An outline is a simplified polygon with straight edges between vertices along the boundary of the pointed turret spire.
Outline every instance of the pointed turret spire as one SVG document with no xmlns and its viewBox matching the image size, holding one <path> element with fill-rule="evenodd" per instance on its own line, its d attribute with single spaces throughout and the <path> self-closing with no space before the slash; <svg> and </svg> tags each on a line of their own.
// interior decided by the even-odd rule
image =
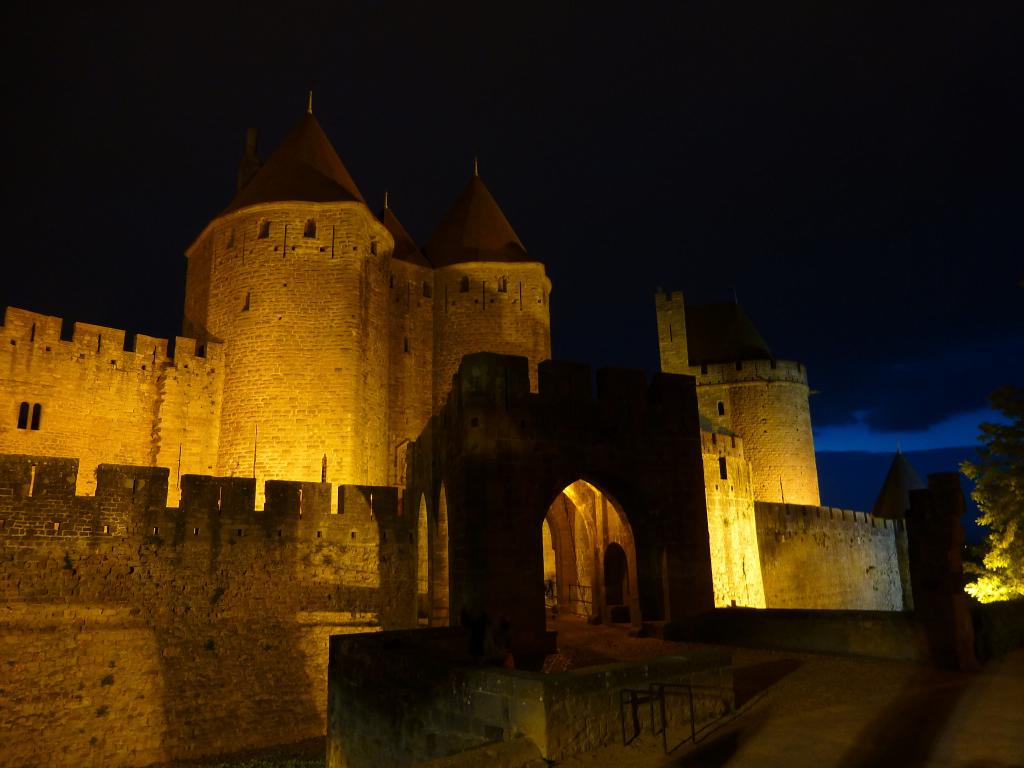
<svg viewBox="0 0 1024 768">
<path fill-rule="evenodd" d="M 307 114 L 312 116 L 313 112 L 312 102 L 313 100 L 313 91 L 309 90 L 308 94 L 307 109 Z"/>
<path fill-rule="evenodd" d="M 489 190 L 480 177 L 478 160 L 474 157 L 473 174 L 462 193 L 442 219 L 425 247 L 425 254 L 435 267 L 474 261 L 497 262 L 524 262 L 533 261 Z"/>
<path fill-rule="evenodd" d="M 310 202 L 340 202 L 345 201 L 366 202 L 314 115 L 308 112 L 286 136 L 255 175 L 236 195 L 224 212 L 228 212 L 251 205 L 269 202 L 295 201 Z"/>
<path fill-rule="evenodd" d="M 392 236 L 395 244 L 392 258 L 424 267 L 431 268 L 431 264 L 425 257 L 412 237 L 404 227 L 389 206 L 389 196 L 385 191 L 384 207 L 378 215 L 379 219 Z"/>
<path fill-rule="evenodd" d="M 872 511 L 874 517 L 894 519 L 903 519 L 910 506 L 909 492 L 913 490 L 921 489 L 926 487 L 917 473 L 898 448 Z"/>
</svg>

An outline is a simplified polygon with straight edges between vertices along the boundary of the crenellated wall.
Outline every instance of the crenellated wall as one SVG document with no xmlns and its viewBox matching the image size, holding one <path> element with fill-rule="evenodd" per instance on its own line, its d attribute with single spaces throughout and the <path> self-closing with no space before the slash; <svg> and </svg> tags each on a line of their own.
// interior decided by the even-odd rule
<svg viewBox="0 0 1024 768">
<path fill-rule="evenodd" d="M 213 471 L 218 437 L 217 424 L 224 378 L 223 351 L 219 344 L 207 344 L 198 349 L 195 340 L 177 337 L 172 355 L 168 354 L 168 340 L 141 335 L 129 336 L 122 330 L 81 323 L 73 324 L 69 340 L 61 338 L 62 319 L 8 307 L 0 331 L 0 452 L 79 457 L 78 493 L 91 493 L 96 487 L 95 467 L 104 462 L 162 466 L 171 472 L 171 503 L 177 503 L 181 475 Z M 18 429 L 20 403 L 40 406 L 39 429 Z"/>
<path fill-rule="evenodd" d="M 899 611 L 904 609 L 900 569 L 901 558 L 905 558 L 905 540 L 902 521 L 882 520 L 865 513 L 825 507 L 759 502 L 755 507 L 765 597 L 768 608 L 797 608 Z"/>
<path fill-rule="evenodd" d="M 298 741 L 325 733 L 327 645 L 329 635 L 415 626 L 416 517 L 405 515 L 401 497 L 395 488 L 345 486 L 338 489 L 337 514 L 331 514 L 331 485 L 267 481 L 265 509 L 256 511 L 254 479 L 183 476 L 181 507 L 166 508 L 167 469 L 100 465 L 95 496 L 75 496 L 77 461 L 36 456 L 0 456 L 0 654 L 4 660 L 4 707 L 0 708 L 0 737 L 5 765 L 138 765 Z"/>
</svg>

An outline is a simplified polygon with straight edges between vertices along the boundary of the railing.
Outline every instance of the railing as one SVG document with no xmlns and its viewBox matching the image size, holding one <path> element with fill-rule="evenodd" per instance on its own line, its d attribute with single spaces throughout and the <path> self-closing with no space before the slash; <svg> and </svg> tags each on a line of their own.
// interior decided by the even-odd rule
<svg viewBox="0 0 1024 768">
<path fill-rule="evenodd" d="M 663 751 L 668 755 L 688 740 L 696 744 L 698 733 L 734 711 L 733 689 L 721 683 L 717 685 L 695 684 L 689 681 L 679 683 L 657 682 L 651 683 L 647 689 L 621 689 L 619 693 L 623 745 L 628 745 L 639 736 L 642 730 L 639 717 L 639 707 L 645 704 L 650 707 L 650 719 L 653 735 L 662 735 Z M 690 734 L 669 748 L 668 710 L 666 703 L 667 696 L 683 696 L 687 697 L 690 726 Z M 695 706 L 695 690 L 698 698 L 705 697 L 712 692 L 724 705 L 724 710 L 698 730 Z M 630 710 L 632 735 L 627 735 L 626 705 L 628 701 Z M 721 680 L 722 670 L 718 671 Z"/>
</svg>

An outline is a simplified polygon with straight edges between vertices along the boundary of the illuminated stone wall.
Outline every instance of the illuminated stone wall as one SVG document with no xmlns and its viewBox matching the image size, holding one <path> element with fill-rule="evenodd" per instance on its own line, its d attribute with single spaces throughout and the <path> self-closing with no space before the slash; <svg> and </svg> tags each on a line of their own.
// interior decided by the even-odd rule
<svg viewBox="0 0 1024 768">
<path fill-rule="evenodd" d="M 728 435 L 702 432 L 701 441 L 707 502 L 708 526 L 716 606 L 765 607 L 765 596 L 762 580 L 750 466 L 744 455 L 742 440 Z"/>
<path fill-rule="evenodd" d="M 758 500 L 815 505 L 820 503 L 809 405 L 806 369 L 798 362 L 769 360 L 739 360 L 726 363 L 691 366 L 688 356 L 684 299 L 681 292 L 665 293 L 659 290 L 655 298 L 661 368 L 665 372 L 696 376 L 699 407 L 703 428 L 734 434 L 744 440 L 746 457 L 751 466 L 753 493 Z"/>
<path fill-rule="evenodd" d="M 795 608 L 899 611 L 903 609 L 898 544 L 902 521 L 876 519 L 866 513 L 823 507 L 759 502 L 755 506 L 765 599 L 768 608 Z"/>
<path fill-rule="evenodd" d="M 492 352 L 509 355 L 520 355 L 528 358 L 531 391 L 537 391 L 537 364 L 551 357 L 549 302 L 551 284 L 540 262 L 512 263 L 467 262 L 435 270 L 435 300 L 434 409 L 443 404 L 464 355 L 479 352 Z"/>
<path fill-rule="evenodd" d="M 166 508 L 167 471 L 162 469 L 101 465 L 95 496 L 75 497 L 76 461 L 41 457 L 0 456 L 0 650 L 4 665 L 0 734 L 4 765 L 136 765 L 292 742 L 325 733 L 328 637 L 333 634 L 415 626 L 416 515 L 403 515 L 395 488 L 340 487 L 337 514 L 330 514 L 331 486 L 317 483 L 268 482 L 264 511 L 254 511 L 255 485 L 252 479 L 185 476 L 181 509 Z"/>
<path fill-rule="evenodd" d="M 759 500 L 814 505 L 820 503 L 805 369 L 800 363 L 764 360 L 722 365 L 712 365 L 692 370 L 696 377 L 700 413 L 716 428 L 732 432 L 743 438 L 746 457 L 751 464 L 754 495 Z M 719 402 L 724 413 L 720 415 Z"/>
<path fill-rule="evenodd" d="M 224 342 L 225 369 L 217 474 L 256 477 L 258 489 L 267 477 L 285 477 L 305 481 L 320 481 L 323 455 L 327 456 L 327 480 L 334 483 L 385 484 L 388 477 L 389 314 L 389 255 L 393 246 L 392 237 L 362 203 L 278 203 L 251 206 L 213 220 L 190 248 L 185 311 L 185 333 Z"/>
<path fill-rule="evenodd" d="M 433 356 L 434 352 L 434 317 L 433 270 L 393 258 L 391 265 L 389 363 L 389 409 L 388 484 L 404 486 L 408 444 L 421 433 L 432 413 Z"/>
<path fill-rule="evenodd" d="M 223 352 L 219 344 L 207 344 L 199 355 L 193 339 L 177 338 L 173 356 L 168 356 L 168 341 L 139 334 L 126 340 L 126 331 L 75 322 L 70 340 L 61 340 L 62 319 L 8 307 L 0 334 L 0 453 L 79 457 L 78 493 L 92 493 L 96 485 L 95 469 L 99 464 L 112 462 L 162 466 L 170 470 L 170 502 L 176 505 L 179 494 L 178 480 L 181 475 L 212 472 L 215 465 L 221 392 L 224 378 Z M 42 406 L 39 430 L 17 428 L 20 403 Z"/>
</svg>

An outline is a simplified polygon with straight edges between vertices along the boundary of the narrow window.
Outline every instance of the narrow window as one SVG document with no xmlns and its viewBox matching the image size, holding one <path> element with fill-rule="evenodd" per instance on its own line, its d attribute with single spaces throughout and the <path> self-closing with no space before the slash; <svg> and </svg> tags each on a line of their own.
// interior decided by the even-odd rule
<svg viewBox="0 0 1024 768">
<path fill-rule="evenodd" d="M 508 289 L 508 282 L 507 277 L 502 276 L 498 278 L 497 285 L 497 291 L 500 293 L 507 293 Z"/>
<path fill-rule="evenodd" d="M 311 218 L 306 220 L 303 233 L 303 237 L 308 238 L 316 238 L 316 220 Z"/>
<path fill-rule="evenodd" d="M 264 220 L 259 223 L 258 235 L 258 239 L 265 239 L 269 238 L 270 234 L 270 222 L 268 221 Z"/>
<path fill-rule="evenodd" d="M 394 287 L 394 274 L 392 273 L 390 274 L 389 275 L 389 287 L 392 288 Z"/>
<path fill-rule="evenodd" d="M 469 276 L 463 276 L 460 281 L 460 292 L 465 293 L 469 291 Z"/>
<path fill-rule="evenodd" d="M 725 415 L 725 407 L 723 401 L 718 401 L 717 406 L 718 414 L 721 416 Z"/>
<path fill-rule="evenodd" d="M 424 281 L 423 286 L 422 294 L 423 292 L 423 297 L 428 298 L 432 298 L 432 288 L 429 283 L 425 282 Z"/>
<path fill-rule="evenodd" d="M 372 255 L 376 256 L 377 254 L 377 245 L 376 241 L 371 241 L 370 251 Z"/>
<path fill-rule="evenodd" d="M 250 310 L 251 292 L 247 292 L 242 309 L 243 313 Z"/>
<path fill-rule="evenodd" d="M 21 402 L 19 409 L 19 413 L 18 417 L 17 428 L 23 430 L 28 428 L 29 410 L 29 404 L 26 402 Z"/>
<path fill-rule="evenodd" d="M 739 371 L 743 370 L 743 362 L 741 361 L 737 361 L 735 365 L 736 370 Z"/>
<path fill-rule="evenodd" d="M 708 365 L 703 363 L 700 367 L 700 371 L 701 375 L 707 375 L 708 373 Z"/>
<path fill-rule="evenodd" d="M 34 322 L 31 327 L 30 340 L 30 342 L 34 342 L 36 333 L 36 325 Z"/>
<path fill-rule="evenodd" d="M 726 457 L 720 457 L 718 461 L 719 461 L 719 465 L 720 477 L 723 480 L 727 479 L 727 474 Z"/>
<path fill-rule="evenodd" d="M 404 337 L 404 352 L 408 354 L 410 350 L 408 337 Z"/>
<path fill-rule="evenodd" d="M 39 430 L 41 417 L 41 404 L 37 403 L 33 405 L 31 424 L 31 430 Z"/>
<path fill-rule="evenodd" d="M 232 228 L 229 234 L 229 238 L 227 244 L 227 248 L 235 248 L 235 230 L 236 229 Z"/>
</svg>

